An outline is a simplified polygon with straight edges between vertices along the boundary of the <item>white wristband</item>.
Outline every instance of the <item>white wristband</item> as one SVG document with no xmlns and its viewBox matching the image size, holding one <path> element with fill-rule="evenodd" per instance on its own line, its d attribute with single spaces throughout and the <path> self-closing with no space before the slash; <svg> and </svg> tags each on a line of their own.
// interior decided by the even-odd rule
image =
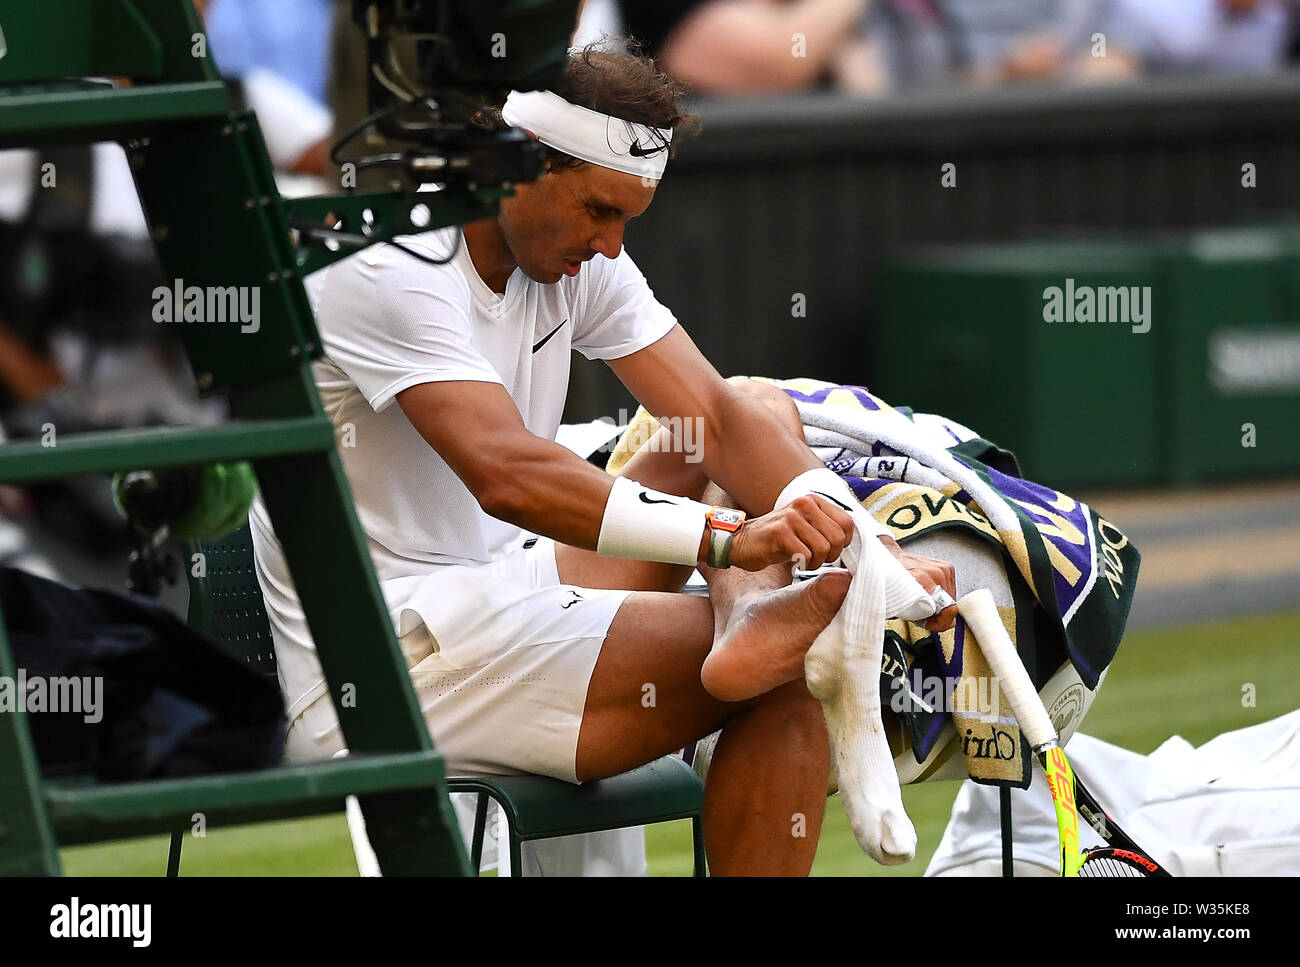
<svg viewBox="0 0 1300 967">
<path fill-rule="evenodd" d="M 625 477 L 616 477 L 605 508 L 597 548 L 599 554 L 611 557 L 679 564 L 697 564 L 709 506 L 689 498 L 653 491 Z"/>
<path fill-rule="evenodd" d="M 893 536 L 892 531 L 878 521 L 864 509 L 852 490 L 842 477 L 825 466 L 805 471 L 794 478 L 783 489 L 775 502 L 774 509 L 784 507 L 801 495 L 816 493 L 837 503 L 853 516 L 855 526 L 867 536 Z"/>
</svg>

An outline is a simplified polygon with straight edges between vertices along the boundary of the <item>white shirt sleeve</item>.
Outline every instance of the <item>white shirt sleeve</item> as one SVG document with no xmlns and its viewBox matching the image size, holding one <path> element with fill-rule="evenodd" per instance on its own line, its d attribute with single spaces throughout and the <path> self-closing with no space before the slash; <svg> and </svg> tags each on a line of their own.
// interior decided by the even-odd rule
<svg viewBox="0 0 1300 967">
<path fill-rule="evenodd" d="M 677 321 L 672 312 L 656 300 L 645 278 L 624 249 L 615 260 L 598 257 L 583 268 L 592 276 L 585 290 L 585 304 L 579 302 L 572 345 L 588 359 L 610 360 L 629 355 L 659 340 L 677 325 Z"/>
<path fill-rule="evenodd" d="M 453 266 L 432 267 L 388 246 L 376 246 L 328 269 L 317 291 L 316 316 L 327 356 L 352 380 L 376 413 L 386 409 L 400 391 L 420 383 L 459 380 L 502 383 L 501 377 L 475 346 L 469 306 L 470 296 L 464 281 Z"/>
</svg>

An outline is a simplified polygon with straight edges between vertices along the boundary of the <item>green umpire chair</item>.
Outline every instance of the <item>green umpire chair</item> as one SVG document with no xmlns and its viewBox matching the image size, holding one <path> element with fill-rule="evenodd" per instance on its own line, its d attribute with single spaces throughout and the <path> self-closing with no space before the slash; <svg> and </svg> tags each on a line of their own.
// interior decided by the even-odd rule
<svg viewBox="0 0 1300 967">
<path fill-rule="evenodd" d="M 603 780 L 576 785 L 546 777 L 528 775 L 506 776 L 448 777 L 447 791 L 473 793 L 478 796 L 471 852 L 471 869 L 479 869 L 489 802 L 500 803 L 506 822 L 513 875 L 521 870 L 521 845 L 526 841 L 684 819 L 692 821 L 694 876 L 706 875 L 701 818 L 703 787 L 695 771 L 678 757 L 668 756 L 628 772 Z M 189 623 L 226 647 L 235 656 L 274 681 L 276 674 L 275 652 L 255 570 L 248 523 L 219 541 L 195 543 L 193 550 L 205 556 L 205 577 L 195 577 L 188 568 L 190 591 Z M 173 833 L 167 874 L 178 874 L 183 831 Z"/>
<path fill-rule="evenodd" d="M 0 482 L 19 485 L 85 474 L 249 459 L 297 585 L 351 755 L 338 760 L 211 776 L 103 784 L 87 776 L 54 780 L 42 774 L 25 710 L 0 715 L 0 875 L 58 874 L 61 846 L 186 829 L 199 813 L 211 827 L 337 811 L 349 794 L 358 796 L 384 874 L 463 874 L 471 871 L 447 794 L 443 761 L 429 737 L 372 566 L 334 441 L 309 368 L 322 350 L 301 278 L 345 253 L 337 244 L 295 244 L 289 217 L 304 240 L 329 231 L 341 211 L 359 222 L 371 214 L 375 240 L 413 231 L 417 210 L 426 213 L 421 230 L 463 223 L 495 214 L 501 191 L 469 185 L 450 187 L 414 207 L 402 191 L 362 192 L 287 201 L 279 195 L 256 117 L 237 112 L 211 57 L 197 54 L 202 27 L 191 0 L 44 0 L 4 4 L 0 65 L 0 149 L 115 141 L 124 147 L 166 280 L 178 291 L 257 292 L 260 310 L 254 325 L 235 324 L 222 310 L 202 324 L 176 326 L 200 390 L 229 400 L 232 422 L 216 427 L 173 427 L 72 434 L 0 446 Z M 453 787 L 500 800 L 510 821 L 513 853 L 524 839 L 693 815 L 699 868 L 699 792 L 673 762 L 660 762 L 625 776 L 577 788 L 532 777 L 461 780 Z M 271 653 L 259 597 L 236 599 L 224 577 L 256 591 L 246 537 L 236 565 L 197 596 L 210 628 L 267 668 Z M 0 679 L 18 673 L 0 614 Z M 349 706 L 341 700 L 345 684 L 367 699 Z M 659 795 L 670 781 L 677 793 Z"/>
<path fill-rule="evenodd" d="M 468 874 L 469 866 L 446 791 L 443 760 L 429 738 L 373 570 L 327 418 L 308 370 L 321 348 L 301 278 L 313 266 L 291 236 L 288 204 L 280 197 L 255 116 L 237 112 L 210 56 L 196 56 L 203 29 L 191 0 L 46 0 L 0 5 L 0 149 L 116 141 L 124 147 L 166 281 L 211 292 L 260 292 L 257 325 L 232 325 L 221 311 L 206 324 L 176 327 L 201 391 L 227 396 L 233 422 L 216 427 L 168 427 L 72 434 L 0 446 L 0 483 L 25 484 L 77 475 L 235 460 L 251 461 L 315 634 L 318 653 L 337 706 L 345 683 L 367 699 L 339 713 L 351 755 L 344 760 L 209 776 L 108 783 L 84 776 L 53 780 L 41 770 L 25 710 L 0 713 L 0 875 L 58 874 L 61 846 L 185 829 L 199 813 L 210 827 L 338 811 L 347 795 L 357 795 L 385 874 Z M 323 201 L 302 216 L 315 225 L 327 211 L 405 212 L 395 224 L 379 223 L 383 236 L 408 229 L 410 208 L 401 193 L 376 193 Z M 496 210 L 496 199 L 467 189 L 429 200 L 430 228 L 482 218 Z M 13 679 L 17 671 L 0 615 L 0 678 Z"/>
</svg>

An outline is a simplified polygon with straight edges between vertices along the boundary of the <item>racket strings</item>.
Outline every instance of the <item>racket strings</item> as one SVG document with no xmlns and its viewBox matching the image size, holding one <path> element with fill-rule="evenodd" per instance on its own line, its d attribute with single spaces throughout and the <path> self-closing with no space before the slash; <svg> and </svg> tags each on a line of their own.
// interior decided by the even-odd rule
<svg viewBox="0 0 1300 967">
<path fill-rule="evenodd" d="M 1090 855 L 1084 861 L 1077 874 L 1078 877 L 1112 878 L 1119 877 L 1144 877 L 1148 875 L 1141 867 L 1127 860 L 1111 855 Z"/>
</svg>

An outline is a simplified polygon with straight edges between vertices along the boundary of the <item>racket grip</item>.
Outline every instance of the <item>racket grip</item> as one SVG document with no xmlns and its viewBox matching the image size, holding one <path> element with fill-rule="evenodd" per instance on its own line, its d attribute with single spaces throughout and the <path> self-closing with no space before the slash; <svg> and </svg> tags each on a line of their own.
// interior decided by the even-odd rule
<svg viewBox="0 0 1300 967">
<path fill-rule="evenodd" d="M 1030 746 L 1035 749 L 1056 741 L 1056 733 L 1044 706 L 1003 624 L 992 594 L 986 589 L 977 589 L 957 602 L 959 613 L 976 639 L 981 651 L 1006 693 L 1008 701 Z"/>
</svg>

